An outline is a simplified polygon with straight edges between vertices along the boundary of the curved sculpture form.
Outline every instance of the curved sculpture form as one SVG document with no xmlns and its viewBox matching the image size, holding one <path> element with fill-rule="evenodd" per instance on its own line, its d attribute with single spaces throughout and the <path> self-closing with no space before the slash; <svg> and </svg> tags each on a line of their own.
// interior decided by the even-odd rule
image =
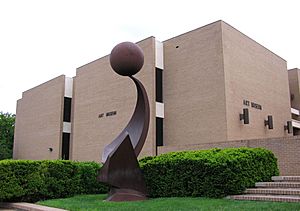
<svg viewBox="0 0 300 211">
<path fill-rule="evenodd" d="M 138 156 L 145 142 L 149 126 L 149 120 L 150 112 L 148 99 L 145 88 L 140 81 L 132 76 L 130 77 L 136 85 L 137 93 L 137 100 L 134 112 L 129 122 L 117 138 L 113 140 L 113 142 L 106 146 L 102 155 L 102 163 L 105 163 L 109 154 L 114 150 L 116 146 L 120 144 L 123 140 L 125 133 L 128 133 L 130 137 L 134 150 L 136 156 Z"/>
<path fill-rule="evenodd" d="M 145 142 L 148 131 L 149 125 L 150 112 L 149 103 L 145 88 L 140 81 L 131 75 L 138 72 L 143 65 L 144 56 L 141 50 L 137 45 L 128 42 L 117 45 L 112 51 L 110 59 L 112 68 L 119 74 L 123 76 L 129 76 L 135 84 L 137 91 L 137 100 L 134 112 L 128 124 L 118 136 L 108 145 L 104 149 L 102 156 L 102 160 L 103 166 L 100 170 L 97 179 L 102 182 L 106 183 L 111 187 L 107 201 L 128 201 L 143 200 L 147 199 L 147 192 L 145 183 L 137 158 Z"/>
</svg>

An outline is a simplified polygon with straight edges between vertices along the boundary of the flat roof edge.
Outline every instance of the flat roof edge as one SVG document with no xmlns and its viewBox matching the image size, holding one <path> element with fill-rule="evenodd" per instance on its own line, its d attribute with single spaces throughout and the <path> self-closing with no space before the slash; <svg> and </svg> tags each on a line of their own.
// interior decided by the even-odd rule
<svg viewBox="0 0 300 211">
<path fill-rule="evenodd" d="M 95 62 L 104 58 L 110 55 L 111 54 L 107 54 L 99 58 L 87 63 L 76 68 L 76 74 L 78 70 L 83 67 Z M 152 38 L 156 39 L 155 38 L 154 36 L 151 36 L 147 37 L 139 41 L 135 42 L 137 44 L 148 39 Z M 124 42 L 126 42 L 125 40 Z"/>
<path fill-rule="evenodd" d="M 22 93 L 22 98 L 24 94 L 28 92 L 41 86 L 45 84 L 55 80 L 61 77 L 65 77 L 63 78 L 67 77 L 63 74 L 62 74 L 58 76 L 42 83 L 31 88 L 23 92 Z"/>
<path fill-rule="evenodd" d="M 216 24 L 220 22 L 224 22 L 222 20 L 219 20 L 215 21 L 211 23 L 205 25 L 191 30 L 175 36 L 170 38 L 163 41 L 161 42 L 166 42 L 170 40 L 184 35 L 190 33 L 201 29 L 207 27 L 211 25 Z"/>
<path fill-rule="evenodd" d="M 280 56 L 269 49 L 252 38 L 242 32 L 231 25 L 224 21 L 221 21 L 222 23 L 227 25 L 228 26 L 241 34 L 251 40 L 265 49 L 277 57 L 285 61 L 286 62 L 288 61 L 286 60 Z"/>
</svg>

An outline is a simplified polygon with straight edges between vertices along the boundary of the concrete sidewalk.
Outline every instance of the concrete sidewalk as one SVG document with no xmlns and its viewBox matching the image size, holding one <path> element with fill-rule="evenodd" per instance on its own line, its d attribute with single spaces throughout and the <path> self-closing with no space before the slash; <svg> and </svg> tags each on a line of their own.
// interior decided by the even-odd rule
<svg viewBox="0 0 300 211">
<path fill-rule="evenodd" d="M 3 211 L 38 211 L 67 211 L 67 210 L 55 208 L 39 205 L 35 204 L 19 202 L 20 203 L 0 203 L 0 210 Z"/>
</svg>

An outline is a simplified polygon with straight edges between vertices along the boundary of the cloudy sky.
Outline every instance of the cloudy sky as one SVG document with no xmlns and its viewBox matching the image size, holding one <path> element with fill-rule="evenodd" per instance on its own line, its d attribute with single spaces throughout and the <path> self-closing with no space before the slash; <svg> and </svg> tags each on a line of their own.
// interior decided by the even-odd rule
<svg viewBox="0 0 300 211">
<path fill-rule="evenodd" d="M 62 74 L 74 77 L 76 68 L 110 53 L 111 49 L 118 43 L 124 41 L 136 42 L 150 36 L 154 36 L 161 41 L 221 19 L 228 23 L 286 60 L 289 68 L 300 67 L 300 1 L 294 0 L 225 0 L 211 0 L 207 1 L 199 0 L 147 0 L 130 0 L 124 1 L 106 0 L 0 0 L 0 111 L 15 113 L 17 99 L 21 98 L 22 92 Z"/>
</svg>

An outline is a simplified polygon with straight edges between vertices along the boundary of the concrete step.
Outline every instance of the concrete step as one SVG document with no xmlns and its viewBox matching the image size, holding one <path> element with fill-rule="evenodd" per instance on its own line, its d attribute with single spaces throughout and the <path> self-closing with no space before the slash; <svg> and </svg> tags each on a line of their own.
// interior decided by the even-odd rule
<svg viewBox="0 0 300 211">
<path fill-rule="evenodd" d="M 235 195 L 230 197 L 231 199 L 238 200 L 244 200 L 261 201 L 265 201 L 282 202 L 300 202 L 300 197 L 298 196 L 280 195 L 267 195 L 248 194 L 244 195 Z"/>
<path fill-rule="evenodd" d="M 255 184 L 255 187 L 260 188 L 300 188 L 300 182 L 259 182 Z"/>
<path fill-rule="evenodd" d="M 250 188 L 245 191 L 246 194 L 253 194 L 270 195 L 296 195 L 300 196 L 300 189 L 284 188 Z"/>
<path fill-rule="evenodd" d="M 272 179 L 273 181 L 278 182 L 284 182 L 282 181 L 291 182 L 291 181 L 298 182 L 296 181 L 300 182 L 300 176 L 273 176 Z"/>
</svg>

